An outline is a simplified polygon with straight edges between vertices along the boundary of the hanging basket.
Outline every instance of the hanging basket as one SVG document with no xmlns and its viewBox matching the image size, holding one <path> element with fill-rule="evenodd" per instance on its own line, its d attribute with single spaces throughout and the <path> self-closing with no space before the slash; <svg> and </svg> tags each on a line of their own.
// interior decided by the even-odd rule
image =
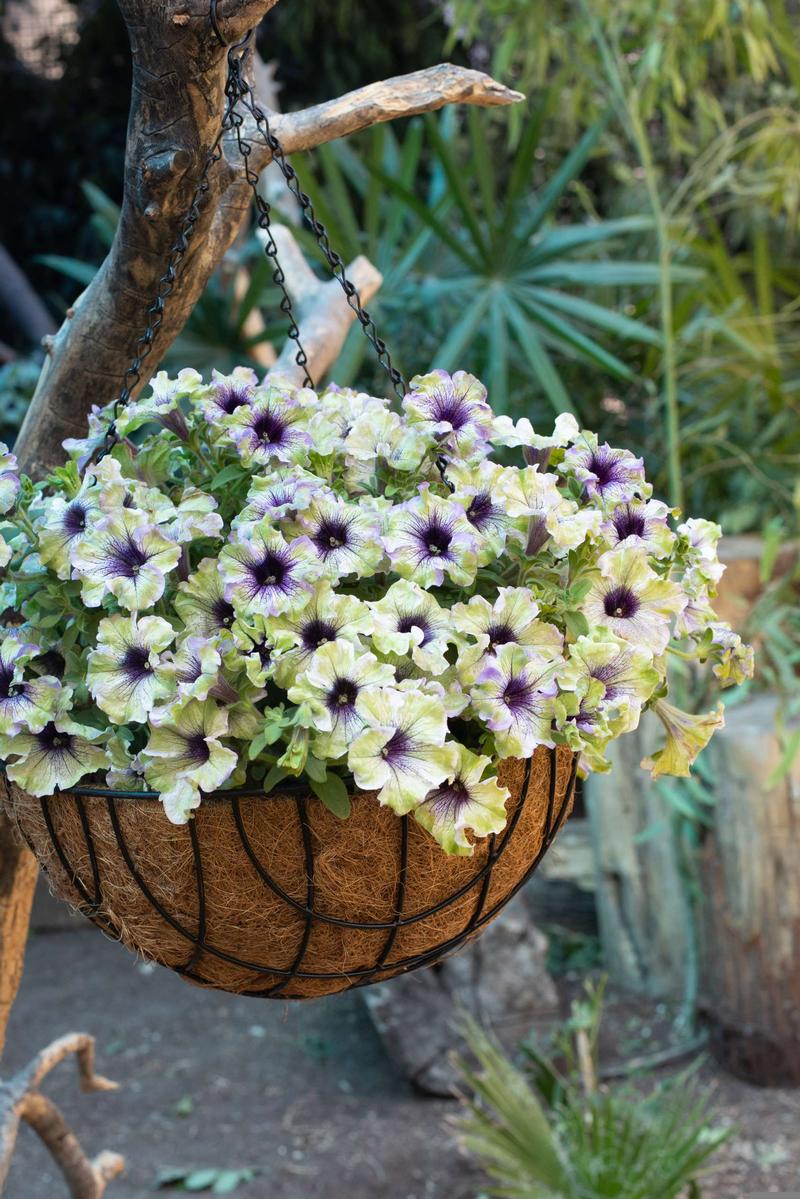
<svg viewBox="0 0 800 1199">
<path fill-rule="evenodd" d="M 529 761 L 509 759 L 499 764 L 499 781 L 510 789 L 506 830 L 477 844 L 473 857 L 449 857 L 415 821 L 380 806 L 369 792 L 353 795 L 351 816 L 342 822 L 306 791 L 289 789 L 267 796 L 233 790 L 206 797 L 189 824 L 176 827 L 167 820 L 156 796 L 127 794 L 86 787 L 36 800 L 8 783 L 6 803 L 21 833 L 37 857 L 55 892 L 132 950 L 171 969 L 197 985 L 261 997 L 310 998 L 376 982 L 433 963 L 466 942 L 495 917 L 535 869 L 571 809 L 576 761 L 568 749 L 538 749 Z"/>
</svg>

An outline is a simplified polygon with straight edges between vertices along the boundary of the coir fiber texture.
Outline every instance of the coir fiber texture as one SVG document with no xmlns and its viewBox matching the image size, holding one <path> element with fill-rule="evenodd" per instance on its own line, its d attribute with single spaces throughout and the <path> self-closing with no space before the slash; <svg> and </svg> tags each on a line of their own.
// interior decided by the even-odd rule
<svg viewBox="0 0 800 1199">
<path fill-rule="evenodd" d="M 575 773 L 574 756 L 567 750 L 538 748 L 531 762 L 511 759 L 499 763 L 499 780 L 511 790 L 505 832 L 478 842 L 472 857 L 449 857 L 411 817 L 401 818 L 377 803 L 373 793 L 356 793 L 349 819 L 341 820 L 305 791 L 260 796 L 221 792 L 205 799 L 187 826 L 170 825 L 157 799 L 115 797 L 113 792 L 67 792 L 36 800 L 9 783 L 5 804 L 47 874 L 53 890 L 132 950 L 173 969 L 194 983 L 239 993 L 286 998 L 309 998 L 376 981 L 435 961 L 477 933 L 496 914 L 537 864 L 570 810 Z"/>
</svg>

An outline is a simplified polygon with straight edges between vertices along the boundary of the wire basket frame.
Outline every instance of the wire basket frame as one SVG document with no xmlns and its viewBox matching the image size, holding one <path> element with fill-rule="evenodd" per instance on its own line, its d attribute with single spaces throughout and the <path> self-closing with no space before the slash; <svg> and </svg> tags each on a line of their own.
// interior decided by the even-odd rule
<svg viewBox="0 0 800 1199">
<path fill-rule="evenodd" d="M 111 936 L 136 941 L 136 936 L 123 937 L 124 912 L 109 916 L 103 884 L 103 874 L 90 805 L 98 805 L 109 823 L 118 860 L 113 868 L 126 870 L 149 907 L 186 944 L 186 957 L 168 965 L 188 981 L 208 987 L 222 985 L 202 967 L 207 957 L 265 983 L 240 989 L 240 993 L 267 998 L 296 998 L 359 987 L 438 962 L 481 931 L 530 878 L 571 810 L 578 761 L 572 756 L 567 773 L 559 769 L 558 751 L 552 748 L 545 757 L 525 761 L 519 797 L 502 833 L 488 837 L 485 861 L 444 896 L 418 910 L 408 911 L 410 838 L 420 831 L 410 816 L 391 816 L 395 868 L 392 913 L 388 918 L 364 920 L 322 909 L 318 900 L 318 858 L 325 848 L 315 833 L 309 805 L 320 803 L 301 785 L 283 788 L 280 795 L 266 797 L 256 787 L 217 792 L 204 798 L 204 805 L 227 805 L 237 838 L 224 852 L 245 857 L 270 903 L 278 899 L 299 933 L 289 965 L 257 960 L 234 953 L 209 935 L 209 905 L 202 829 L 194 819 L 184 826 L 190 849 L 195 918 L 191 925 L 168 907 L 150 884 L 125 829 L 126 804 L 157 805 L 157 792 L 118 792 L 98 787 L 79 787 L 36 800 L 46 834 L 46 845 L 31 834 L 30 821 L 15 811 L 18 827 L 48 874 L 47 857 L 54 854 L 78 901 L 79 910 Z M 242 802 L 256 799 L 293 805 L 301 847 L 303 900 L 291 894 L 259 855 L 243 816 Z M 490 895 L 497 866 L 506 855 L 530 801 L 532 770 L 547 761 L 546 804 L 536 851 L 522 862 L 508 888 L 500 896 Z M 375 934 L 375 952 L 365 961 L 339 969 L 316 970 L 308 955 L 314 930 L 326 927 Z M 422 952 L 393 954 L 402 933 L 435 918 L 447 918 L 474 894 L 466 919 Z M 82 843 L 68 844 L 59 828 L 67 802 L 73 808 Z M 81 870 L 74 864 L 79 852 L 84 864 Z M 444 862 L 452 861 L 436 846 Z"/>
</svg>

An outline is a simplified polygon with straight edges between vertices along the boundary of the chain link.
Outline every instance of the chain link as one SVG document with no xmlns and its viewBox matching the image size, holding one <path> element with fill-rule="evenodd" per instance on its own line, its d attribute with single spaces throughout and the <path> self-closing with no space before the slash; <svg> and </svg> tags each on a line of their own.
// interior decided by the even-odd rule
<svg viewBox="0 0 800 1199">
<path fill-rule="evenodd" d="M 154 300 L 148 310 L 145 330 L 137 342 L 132 360 L 124 375 L 121 391 L 112 408 L 112 418 L 104 439 L 90 459 L 94 463 L 107 454 L 120 440 L 116 427 L 116 419 L 141 378 L 141 367 L 150 353 L 163 320 L 166 301 L 171 294 L 201 213 L 202 205 L 210 187 L 209 178 L 212 167 L 222 158 L 225 134 L 233 132 L 257 213 L 257 223 L 266 235 L 265 254 L 273 263 L 273 280 L 281 292 L 280 308 L 289 319 L 288 337 L 297 345 L 295 360 L 303 372 L 303 386 L 314 387 L 308 368 L 308 358 L 301 341 L 299 328 L 271 227 L 271 207 L 258 190 L 258 174 L 249 163 L 253 146 L 243 133 L 244 117 L 239 108 L 240 101 L 253 118 L 257 129 L 299 205 L 332 274 L 338 281 L 367 338 L 388 375 L 397 394 L 402 398 L 406 390 L 405 379 L 393 363 L 385 342 L 379 335 L 374 320 L 362 304 L 357 288 L 347 276 L 343 259 L 331 246 L 325 226 L 317 218 L 310 197 L 301 189 L 296 172 L 286 158 L 281 143 L 271 131 L 266 113 L 260 108 L 245 74 L 245 66 L 252 49 L 255 31 L 251 29 L 241 41 L 228 48 L 225 91 L 226 103 L 219 131 L 210 150 L 177 237 L 168 254 L 166 269 L 158 282 Z M 210 0 L 210 21 L 215 38 L 224 44 L 216 14 L 216 0 Z"/>
</svg>

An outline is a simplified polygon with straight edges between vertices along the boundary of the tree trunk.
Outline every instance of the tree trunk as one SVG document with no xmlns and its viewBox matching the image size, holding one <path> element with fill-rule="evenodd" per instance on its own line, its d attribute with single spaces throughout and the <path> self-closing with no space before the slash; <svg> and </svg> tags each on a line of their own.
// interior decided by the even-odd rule
<svg viewBox="0 0 800 1199">
<path fill-rule="evenodd" d="M 800 1085 L 800 867 L 797 860 L 800 841 L 800 759 L 796 759 L 788 775 L 771 787 L 766 782 L 782 756 L 774 728 L 778 702 L 771 696 L 761 696 L 728 710 L 726 724 L 708 748 L 717 784 L 713 826 L 703 846 L 702 949 L 701 1008 L 710 1026 L 712 1052 L 724 1067 L 745 1080 L 760 1085 Z"/>
<path fill-rule="evenodd" d="M 28 849 L 20 844 L 18 836 L 5 815 L 0 809 L 0 1057 L 4 1047 L 8 1019 L 21 979 L 30 913 L 38 871 L 36 861 Z M 5 778 L 0 775 L 0 791 L 5 792 Z"/>
<path fill-rule="evenodd" d="M 608 756 L 614 767 L 609 775 L 592 775 L 585 784 L 596 866 L 598 919 L 605 962 L 612 981 L 621 987 L 655 997 L 681 997 L 692 987 L 691 974 L 694 952 L 692 917 L 681 872 L 668 805 L 639 764 L 653 748 L 658 736 L 654 723 L 645 716 L 639 728 L 611 745 Z"/>
</svg>

